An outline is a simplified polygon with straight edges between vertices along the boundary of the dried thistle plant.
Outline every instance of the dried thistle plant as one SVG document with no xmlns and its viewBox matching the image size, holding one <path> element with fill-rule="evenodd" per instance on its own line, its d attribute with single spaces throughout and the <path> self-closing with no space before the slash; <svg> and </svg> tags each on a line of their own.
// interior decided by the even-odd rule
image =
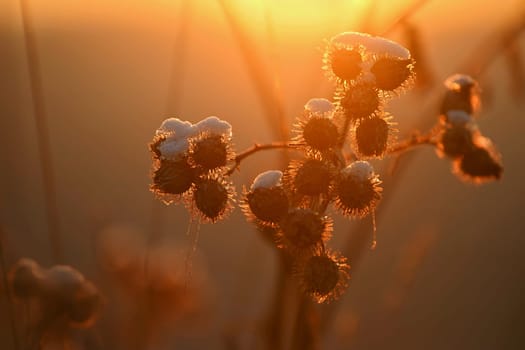
<svg viewBox="0 0 525 350">
<path fill-rule="evenodd" d="M 297 119 L 290 142 L 259 145 L 237 154 L 233 152 L 231 124 L 213 116 L 194 124 L 175 118 L 166 119 L 157 131 L 150 147 L 154 161 L 152 190 L 167 203 L 174 201 L 185 203 L 199 220 L 214 223 L 226 217 L 233 206 L 235 192 L 229 177 L 245 158 L 265 149 L 294 148 L 301 156 L 290 161 L 286 169 L 265 171 L 257 176 L 249 188 L 243 191 L 241 206 L 247 218 L 271 242 L 294 262 L 294 273 L 304 293 L 319 303 L 335 300 L 345 291 L 349 277 L 349 266 L 342 254 L 330 250 L 327 245 L 335 231 L 328 210 L 330 206 L 347 218 L 358 219 L 373 214 L 381 199 L 382 188 L 380 177 L 366 159 L 383 159 L 390 154 L 402 152 L 419 145 L 432 145 L 440 155 L 452 159 L 454 171 L 461 179 L 476 183 L 499 179 L 503 169 L 500 159 L 489 139 L 481 135 L 474 119 L 480 108 L 478 83 L 467 75 L 454 75 L 445 81 L 445 92 L 436 125 L 427 134 L 396 143 L 396 131 L 394 117 L 386 111 L 388 101 L 399 96 L 414 85 L 416 63 L 408 50 L 400 44 L 384 38 L 356 32 L 345 32 L 335 36 L 327 42 L 323 63 L 325 74 L 336 85 L 332 101 L 321 98 L 313 98 L 305 104 L 304 112 Z M 372 247 L 375 246 L 375 225 Z"/>
</svg>

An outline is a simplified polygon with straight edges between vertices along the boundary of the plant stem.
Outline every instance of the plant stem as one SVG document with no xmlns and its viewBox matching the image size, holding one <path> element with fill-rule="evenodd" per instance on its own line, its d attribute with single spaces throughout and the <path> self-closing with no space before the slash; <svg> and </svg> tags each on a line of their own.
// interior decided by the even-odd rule
<svg viewBox="0 0 525 350">
<path fill-rule="evenodd" d="M 234 160 L 234 163 L 226 173 L 226 175 L 231 175 L 239 167 L 241 162 L 245 159 L 254 154 L 260 151 L 274 149 L 291 149 L 297 146 L 291 144 L 287 142 L 275 142 L 268 144 L 255 144 L 248 149 L 237 154 Z"/>
<path fill-rule="evenodd" d="M 63 262 L 63 251 L 57 201 L 55 178 L 48 125 L 48 120 L 45 103 L 40 62 L 38 54 L 34 27 L 27 0 L 20 0 L 24 38 L 26 49 L 26 56 L 29 74 L 33 108 L 33 112 L 37 134 L 37 140 L 40 163 L 43 181 L 48 234 L 52 250 L 52 254 L 55 262 Z"/>
</svg>

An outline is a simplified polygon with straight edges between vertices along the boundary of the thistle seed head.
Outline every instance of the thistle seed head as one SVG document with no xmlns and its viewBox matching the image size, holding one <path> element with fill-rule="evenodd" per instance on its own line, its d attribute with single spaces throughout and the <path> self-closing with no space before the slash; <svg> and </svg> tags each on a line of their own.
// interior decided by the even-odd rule
<svg viewBox="0 0 525 350">
<path fill-rule="evenodd" d="M 302 254 L 310 252 L 330 237 L 331 229 L 331 224 L 326 217 L 321 217 L 318 213 L 306 208 L 295 208 L 289 212 L 280 224 L 280 246 L 289 249 L 291 253 Z"/>
<path fill-rule="evenodd" d="M 304 196 L 315 196 L 323 194 L 328 194 L 332 177 L 332 169 L 329 164 L 318 159 L 308 159 L 304 161 L 296 163 L 292 163 L 289 170 L 289 174 L 291 185 L 295 192 Z"/>
<path fill-rule="evenodd" d="M 319 252 L 306 259 L 303 266 L 299 267 L 297 272 L 302 289 L 305 293 L 310 295 L 316 302 L 321 303 L 337 299 L 343 292 L 347 288 L 349 277 L 348 271 L 350 266 L 346 263 L 346 258 L 339 257 L 338 255 L 328 252 Z"/>
<path fill-rule="evenodd" d="M 206 171 L 213 170 L 225 166 L 228 162 L 231 151 L 230 150 L 230 143 L 228 139 L 221 135 L 213 134 L 203 134 L 199 138 L 192 140 L 190 150 L 190 157 L 192 162 L 198 167 Z"/>
<path fill-rule="evenodd" d="M 333 73 L 336 77 L 342 81 L 349 82 L 356 79 L 361 72 L 362 57 L 359 51 L 351 48 L 338 48 L 330 53 L 331 58 L 330 63 Z"/>
<path fill-rule="evenodd" d="M 187 158 L 181 158 L 175 161 L 169 160 L 161 160 L 158 164 L 158 168 L 153 171 L 153 183 L 151 186 L 151 190 L 168 203 L 173 200 L 173 196 L 180 195 L 186 192 L 190 189 L 195 178 L 195 170 L 188 162 Z"/>
<path fill-rule="evenodd" d="M 371 73 L 375 76 L 376 86 L 379 90 L 391 91 L 402 90 L 410 81 L 414 79 L 413 60 L 411 59 L 401 59 L 394 57 L 387 56 L 380 58 L 375 62 L 371 68 Z"/>
<path fill-rule="evenodd" d="M 274 224 L 277 223 L 287 214 L 289 206 L 288 198 L 284 189 L 280 186 L 274 187 L 267 188 L 261 187 L 252 190 L 246 194 L 246 199 L 250 212 L 260 221 Z"/>
<path fill-rule="evenodd" d="M 503 166 L 500 157 L 493 147 L 489 139 L 480 136 L 475 142 L 476 143 L 472 149 L 456 160 L 455 167 L 456 173 L 464 180 L 475 183 L 481 183 L 493 180 L 498 180 L 501 178 L 503 171 Z"/>
<path fill-rule="evenodd" d="M 339 138 L 339 133 L 337 127 L 332 120 L 327 118 L 314 116 L 304 123 L 302 125 L 302 137 L 307 145 L 312 148 L 321 152 L 326 151 L 336 146 Z"/>
<path fill-rule="evenodd" d="M 375 208 L 381 197 L 382 188 L 380 186 L 381 181 L 379 180 L 378 176 L 373 173 L 373 169 L 368 162 L 362 161 L 356 161 L 342 171 L 336 181 L 335 187 L 336 199 L 336 206 L 344 215 L 361 217 L 366 215 Z"/>
<path fill-rule="evenodd" d="M 233 196 L 233 190 L 230 184 L 223 179 L 218 177 L 204 177 L 195 182 L 195 188 L 193 194 L 193 202 L 204 220 L 210 222 L 215 222 L 224 218 L 227 213 L 231 208 L 231 204 L 229 202 Z"/>
<path fill-rule="evenodd" d="M 369 84 L 360 84 L 349 87 L 342 92 L 338 93 L 339 104 L 342 108 L 347 118 L 354 120 L 369 117 L 377 112 L 381 105 L 380 97 L 376 88 Z"/>
<path fill-rule="evenodd" d="M 374 116 L 373 117 L 360 120 L 355 129 L 355 142 L 358 153 L 363 157 L 382 157 L 387 150 L 390 143 L 391 135 L 393 130 L 388 117 Z"/>
</svg>

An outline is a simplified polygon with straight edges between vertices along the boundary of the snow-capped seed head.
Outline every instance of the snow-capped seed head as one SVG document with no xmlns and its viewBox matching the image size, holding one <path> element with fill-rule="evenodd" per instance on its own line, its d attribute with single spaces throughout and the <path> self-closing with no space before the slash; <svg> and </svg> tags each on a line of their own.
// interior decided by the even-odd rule
<svg viewBox="0 0 525 350">
<path fill-rule="evenodd" d="M 339 139 L 339 132 L 332 119 L 314 116 L 303 122 L 300 122 L 300 129 L 302 129 L 302 138 L 307 145 L 315 150 L 324 151 L 328 150 L 336 146 Z"/>
<path fill-rule="evenodd" d="M 230 150 L 229 139 L 220 134 L 212 133 L 205 133 L 199 138 L 192 140 L 190 155 L 191 161 L 197 166 L 207 171 L 222 167 L 226 165 L 230 156 Z"/>
<path fill-rule="evenodd" d="M 226 121 L 222 120 L 215 116 L 210 116 L 198 122 L 195 126 L 199 133 L 207 133 L 226 136 L 228 138 L 232 136 L 232 128 L 231 124 Z"/>
<path fill-rule="evenodd" d="M 503 171 L 503 166 L 500 157 L 494 148 L 490 139 L 480 136 L 475 141 L 475 146 L 461 157 L 456 160 L 455 168 L 456 174 L 466 181 L 470 181 L 474 183 L 481 183 L 493 180 L 498 180 L 501 178 Z"/>
<path fill-rule="evenodd" d="M 363 60 L 359 51 L 351 48 L 338 48 L 330 53 L 331 58 L 330 60 L 330 64 L 333 74 L 339 79 L 343 81 L 350 82 L 358 77 L 362 70 L 361 65 Z"/>
<path fill-rule="evenodd" d="M 364 45 L 370 53 L 378 55 L 386 55 L 398 58 L 403 60 L 407 60 L 411 58 L 410 51 L 398 43 L 388 39 L 381 37 L 373 37 Z"/>
<path fill-rule="evenodd" d="M 281 235 L 280 239 L 282 246 L 287 248 L 293 253 L 299 254 L 311 252 L 320 244 L 329 238 L 331 230 L 331 226 L 327 219 L 322 217 L 318 213 L 306 208 L 295 208 L 289 212 L 280 224 L 281 231 Z"/>
<path fill-rule="evenodd" d="M 365 161 L 355 161 L 342 170 L 342 175 L 352 177 L 358 181 L 363 182 L 367 181 L 374 176 L 374 170 L 372 166 L 369 162 Z"/>
<path fill-rule="evenodd" d="M 218 178 L 209 177 L 211 178 L 207 178 L 199 179 L 195 184 L 195 189 L 193 193 L 193 199 L 196 207 L 202 216 L 206 221 L 215 222 L 223 218 L 230 207 L 229 202 L 230 198 L 233 196 L 231 187 L 224 181 Z"/>
<path fill-rule="evenodd" d="M 254 180 L 250 188 L 252 191 L 259 188 L 269 188 L 281 186 L 282 176 L 283 178 L 283 173 L 278 170 L 270 170 L 259 174 Z"/>
<path fill-rule="evenodd" d="M 377 112 L 380 106 L 380 99 L 377 90 L 372 85 L 366 84 L 359 84 L 354 86 L 349 87 L 340 98 L 339 102 L 344 111 L 346 116 L 352 119 L 359 119 L 368 117 Z"/>
<path fill-rule="evenodd" d="M 305 111 L 306 111 L 312 114 L 320 115 L 324 116 L 328 116 L 334 111 L 335 107 L 333 103 L 327 99 L 323 98 L 313 98 L 308 101 L 304 107 Z"/>
<path fill-rule="evenodd" d="M 40 287 L 43 276 L 43 272 L 40 266 L 32 259 L 23 258 L 18 261 L 11 269 L 9 273 L 9 282 L 11 290 L 16 298 L 27 298 L 35 296 L 40 293 Z"/>
<path fill-rule="evenodd" d="M 307 159 L 307 160 L 297 165 L 298 168 L 292 169 L 292 175 L 293 187 L 298 194 L 306 196 L 316 196 L 322 194 L 328 194 L 330 183 L 332 176 L 331 169 L 329 165 L 322 161 L 317 159 Z"/>
<path fill-rule="evenodd" d="M 153 178 L 152 191 L 153 191 L 162 196 L 163 194 L 174 195 L 179 195 L 184 193 L 190 189 L 195 177 L 195 170 L 188 162 L 186 158 L 181 158 L 175 161 L 167 160 L 162 160 L 158 168 L 153 172 Z"/>
<path fill-rule="evenodd" d="M 338 256 L 329 252 L 321 252 L 311 256 L 306 261 L 303 266 L 298 269 L 299 280 L 302 289 L 305 293 L 310 295 L 316 302 L 320 303 L 337 299 L 347 287 L 349 276 L 348 271 L 350 266 L 346 263 L 346 259 Z"/>
<path fill-rule="evenodd" d="M 410 59 L 401 59 L 389 56 L 381 57 L 375 62 L 371 68 L 371 72 L 375 77 L 376 86 L 381 90 L 388 91 L 396 91 L 402 89 L 403 84 L 408 83 L 409 79 L 413 78 L 414 74 L 413 67 L 413 61 Z"/>
<path fill-rule="evenodd" d="M 455 74 L 453 75 L 448 77 L 444 82 L 445 87 L 449 90 L 460 91 L 477 85 L 477 81 L 470 76 L 469 75 L 461 74 Z"/>
<path fill-rule="evenodd" d="M 356 161 L 343 170 L 337 179 L 335 184 L 336 206 L 344 215 L 351 216 L 362 216 L 367 215 L 370 211 L 374 210 L 381 197 L 381 190 L 379 177 L 373 173 L 373 169 L 367 161 Z"/>
<path fill-rule="evenodd" d="M 355 139 L 358 153 L 365 157 L 382 157 L 386 151 L 389 143 L 389 139 L 391 132 L 390 124 L 387 120 L 379 116 L 374 116 L 371 118 L 365 118 L 360 120 L 355 130 Z"/>
<path fill-rule="evenodd" d="M 195 135 L 196 131 L 195 126 L 191 122 L 187 121 L 183 121 L 177 118 L 168 118 L 162 122 L 161 126 L 156 130 L 156 135 L 160 135 L 165 134 L 176 139 L 181 139 L 190 137 Z"/>
<path fill-rule="evenodd" d="M 450 124 L 458 126 L 462 125 L 466 125 L 474 120 L 472 116 L 466 112 L 462 110 L 449 110 L 445 115 L 445 121 Z"/>
<path fill-rule="evenodd" d="M 357 32 L 343 32 L 333 37 L 330 41 L 334 44 L 338 44 L 346 46 L 350 46 L 361 45 L 371 54 L 383 55 L 385 54 L 402 59 L 410 59 L 410 52 L 403 46 L 393 41 L 380 37 L 375 37 L 368 34 Z"/>
<path fill-rule="evenodd" d="M 85 281 L 74 294 L 71 302 L 68 306 L 66 311 L 72 327 L 79 328 L 86 328 L 91 326 L 95 321 L 102 306 L 103 301 L 102 297 L 96 287 L 90 281 Z"/>
</svg>

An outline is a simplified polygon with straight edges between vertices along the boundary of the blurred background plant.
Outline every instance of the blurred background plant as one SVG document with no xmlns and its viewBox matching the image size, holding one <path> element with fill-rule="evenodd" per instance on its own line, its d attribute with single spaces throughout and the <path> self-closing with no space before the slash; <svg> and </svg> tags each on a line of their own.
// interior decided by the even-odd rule
<svg viewBox="0 0 525 350">
<path fill-rule="evenodd" d="M 288 129 L 310 97 L 330 97 L 333 91 L 320 69 L 324 39 L 344 30 L 360 30 L 393 38 L 408 47 L 417 61 L 418 89 L 394 101 L 389 108 L 399 122 L 400 137 L 427 130 L 436 123 L 444 79 L 454 72 L 472 74 L 480 83 L 484 105 L 479 125 L 504 156 L 505 174 L 501 182 L 478 187 L 461 184 L 450 172 L 450 165 L 434 156 L 430 147 L 396 159 L 394 177 L 388 176 L 392 162 L 379 171 L 387 189 L 378 222 L 380 245 L 372 254 L 368 249 L 370 222 L 334 222 L 341 230 L 332 245 L 347 252 L 352 268 L 351 286 L 340 300 L 322 308 L 317 329 L 324 331 L 318 342 L 328 348 L 420 348 L 517 349 L 523 347 L 523 262 L 521 258 L 525 226 L 520 218 L 523 187 L 523 69 L 525 9 L 520 1 L 334 1 L 329 4 L 319 1 L 94 1 L 81 3 L 66 1 L 25 1 L 34 39 L 28 41 L 19 1 L 7 0 L 0 11 L 1 95 L 2 171 L 0 175 L 0 219 L 5 265 L 10 267 L 21 257 L 30 257 L 45 267 L 64 262 L 81 271 L 106 297 L 107 304 L 94 328 L 106 348 L 170 348 L 262 348 L 271 338 L 286 349 L 291 343 L 294 312 L 271 318 L 273 291 L 282 289 L 274 253 L 236 210 L 226 222 L 202 226 L 192 281 L 200 282 L 200 263 L 205 274 L 202 298 L 188 289 L 199 301 L 177 301 L 175 282 L 162 289 L 173 291 L 172 303 L 187 322 L 161 321 L 169 331 L 129 332 L 132 314 L 148 328 L 163 319 L 147 301 L 159 298 L 133 297 L 134 292 L 156 296 L 146 284 L 126 282 L 126 273 L 100 258 L 107 227 L 124 222 L 142 237 L 137 244 L 153 256 L 166 239 L 183 252 L 189 240 L 185 235 L 188 217 L 182 208 L 164 208 L 147 192 L 150 157 L 145 146 L 165 116 L 175 116 L 195 122 L 215 114 L 234 125 L 236 149 L 288 138 Z M 243 163 L 243 172 L 233 175 L 237 183 L 247 184 L 263 170 L 283 167 L 274 153 L 263 153 Z M 1 312 L 1 338 L 7 349 L 14 348 L 8 312 Z M 34 111 L 45 111 L 46 128 L 36 127 Z M 54 248 L 47 232 L 59 233 L 60 248 Z M 297 298 L 289 295 L 283 304 L 297 308 Z M 41 135 L 49 141 L 48 157 L 42 149 Z M 35 98 L 35 61 L 40 88 Z M 41 181 L 46 166 L 52 170 L 47 180 Z M 8 299 L 2 298 L 0 308 L 8 310 Z M 143 264 L 163 270 L 164 263 Z M 166 263 L 183 269 L 181 260 Z M 116 249 L 126 256 L 124 242 Z M 132 341 L 129 334 L 146 337 Z M 282 320 L 269 325 L 263 319 Z M 33 109 L 35 99 L 45 102 Z M 261 328 L 271 332 L 261 338 Z"/>
</svg>

